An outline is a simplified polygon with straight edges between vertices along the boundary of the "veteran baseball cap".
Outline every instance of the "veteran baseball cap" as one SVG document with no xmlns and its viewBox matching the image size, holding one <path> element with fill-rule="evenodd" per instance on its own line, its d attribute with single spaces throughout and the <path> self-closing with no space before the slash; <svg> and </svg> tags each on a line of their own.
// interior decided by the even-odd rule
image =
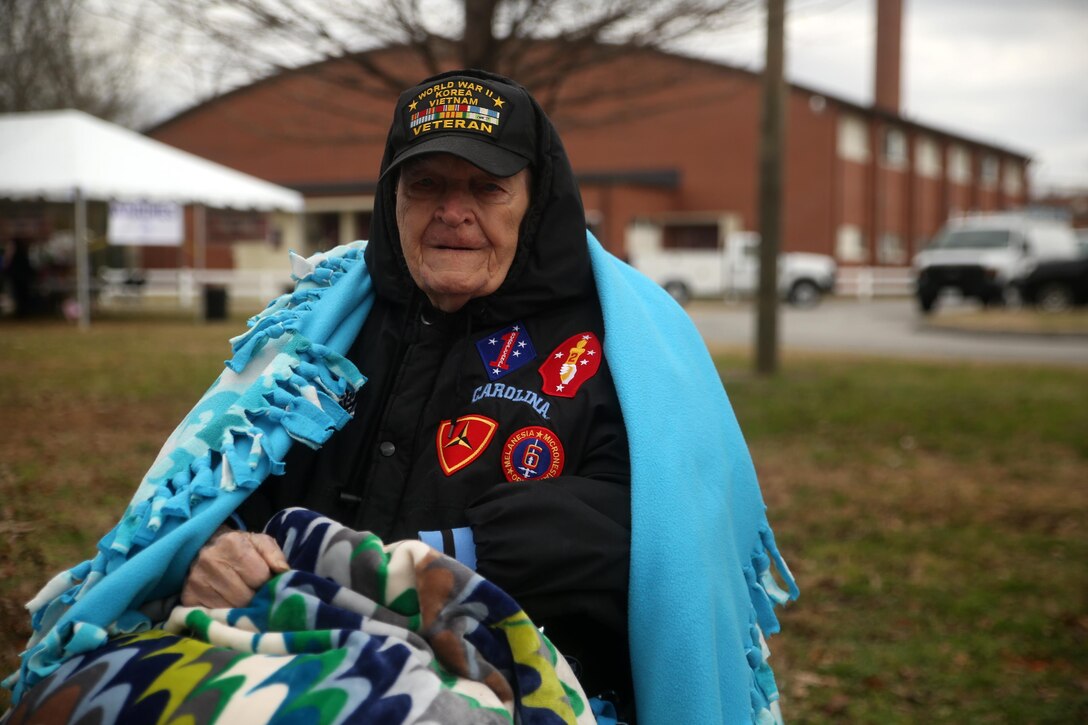
<svg viewBox="0 0 1088 725">
<path fill-rule="evenodd" d="M 533 105 L 525 89 L 496 76 L 462 75 L 463 71 L 433 77 L 401 94 L 398 100 L 389 139 L 393 156 L 382 177 L 405 161 L 425 154 L 436 153 L 453 154 L 498 177 L 512 176 L 530 164 L 535 157 L 536 143 Z"/>
</svg>

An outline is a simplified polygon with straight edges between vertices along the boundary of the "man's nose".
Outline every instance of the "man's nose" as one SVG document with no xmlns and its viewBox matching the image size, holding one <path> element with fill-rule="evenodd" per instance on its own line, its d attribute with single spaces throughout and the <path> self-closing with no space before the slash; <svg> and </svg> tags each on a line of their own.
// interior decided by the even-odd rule
<svg viewBox="0 0 1088 725">
<path fill-rule="evenodd" d="M 458 226 L 471 220 L 472 210 L 471 196 L 468 190 L 457 185 L 451 185 L 443 195 L 436 211 L 437 218 L 449 226 Z"/>
</svg>

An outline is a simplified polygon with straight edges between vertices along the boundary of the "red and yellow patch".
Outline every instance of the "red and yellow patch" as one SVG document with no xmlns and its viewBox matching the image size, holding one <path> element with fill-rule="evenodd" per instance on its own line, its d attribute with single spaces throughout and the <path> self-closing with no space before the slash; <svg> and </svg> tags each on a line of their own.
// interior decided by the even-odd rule
<svg viewBox="0 0 1088 725">
<path fill-rule="evenodd" d="M 569 338 L 558 346 L 538 369 L 542 379 L 542 392 L 551 396 L 574 398 L 582 384 L 594 376 L 599 370 L 602 358 L 601 345 L 593 332 L 583 332 Z"/>
<path fill-rule="evenodd" d="M 553 432 L 540 426 L 528 426 L 517 431 L 509 437 L 504 446 L 501 459 L 503 471 L 508 481 L 514 482 L 552 478 L 562 474 L 565 456 L 562 444 Z"/>
<path fill-rule="evenodd" d="M 472 414 L 459 417 L 456 421 L 442 421 L 437 429 L 436 444 L 439 463 L 446 477 L 464 468 L 476 460 L 489 445 L 497 429 L 498 425 L 496 421 L 481 415 Z"/>
</svg>

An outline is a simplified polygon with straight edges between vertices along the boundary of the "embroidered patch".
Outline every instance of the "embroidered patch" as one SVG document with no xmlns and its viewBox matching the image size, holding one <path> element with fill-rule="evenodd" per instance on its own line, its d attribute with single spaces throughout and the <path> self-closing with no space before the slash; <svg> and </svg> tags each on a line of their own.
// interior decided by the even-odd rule
<svg viewBox="0 0 1088 725">
<path fill-rule="evenodd" d="M 570 398 L 574 397 L 582 384 L 591 378 L 598 372 L 602 360 L 601 345 L 593 332 L 584 332 L 571 337 L 557 347 L 539 369 L 543 384 L 542 391 L 549 395 Z"/>
<path fill-rule="evenodd" d="M 494 89 L 482 83 L 467 79 L 452 79 L 439 82 L 426 88 L 406 105 L 405 116 L 411 139 L 437 132 L 470 131 L 491 137 L 497 136 L 504 117 L 509 115 L 509 103 Z"/>
<path fill-rule="evenodd" d="M 489 445 L 498 426 L 497 422 L 484 416 L 473 414 L 459 417 L 456 421 L 442 421 L 438 428 L 436 443 L 439 463 L 446 476 L 450 476 L 475 461 Z"/>
<path fill-rule="evenodd" d="M 535 392 L 500 383 L 490 383 L 477 387 L 474 391 L 471 399 L 472 403 L 476 403 L 485 398 L 500 398 L 529 405 L 545 420 L 549 420 L 550 403 Z"/>
<path fill-rule="evenodd" d="M 490 380 L 497 380 L 515 371 L 536 358 L 536 351 L 523 325 L 519 322 L 490 335 L 478 341 L 476 347 L 485 366 Z"/>
<path fill-rule="evenodd" d="M 504 473 L 508 481 L 513 482 L 551 478 L 560 475 L 564 464 L 565 456 L 562 444 L 552 431 L 538 426 L 531 426 L 520 429 L 510 436 L 504 446 L 501 459 Z"/>
</svg>

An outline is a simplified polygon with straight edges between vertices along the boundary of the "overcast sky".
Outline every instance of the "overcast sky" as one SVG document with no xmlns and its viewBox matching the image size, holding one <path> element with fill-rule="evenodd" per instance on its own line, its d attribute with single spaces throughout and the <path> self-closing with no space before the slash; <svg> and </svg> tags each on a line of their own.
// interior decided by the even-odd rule
<svg viewBox="0 0 1088 725">
<path fill-rule="evenodd" d="M 903 115 L 915 121 L 1022 152 L 1034 158 L 1031 170 L 1036 192 L 1055 185 L 1088 189 L 1088 0 L 903 0 L 904 10 L 901 102 Z M 872 103 L 876 0 L 787 0 L 787 75 L 790 80 L 865 105 Z M 763 20 L 755 17 L 703 47 L 709 55 L 755 70 L 763 65 Z"/>
<path fill-rule="evenodd" d="M 912 120 L 983 141 L 998 144 L 1033 157 L 1031 173 L 1036 193 L 1055 186 L 1088 190 L 1088 0 L 905 0 L 901 102 L 903 114 Z M 876 0 L 787 0 L 787 73 L 789 80 L 865 105 L 872 103 Z M 754 16 L 730 30 L 698 43 L 698 53 L 754 70 L 763 67 L 764 19 Z M 207 95 L 208 85 L 188 65 L 180 72 L 155 74 L 151 115 L 158 120 L 191 104 L 196 94 Z M 163 38 L 157 45 L 164 53 L 173 43 Z"/>
</svg>

